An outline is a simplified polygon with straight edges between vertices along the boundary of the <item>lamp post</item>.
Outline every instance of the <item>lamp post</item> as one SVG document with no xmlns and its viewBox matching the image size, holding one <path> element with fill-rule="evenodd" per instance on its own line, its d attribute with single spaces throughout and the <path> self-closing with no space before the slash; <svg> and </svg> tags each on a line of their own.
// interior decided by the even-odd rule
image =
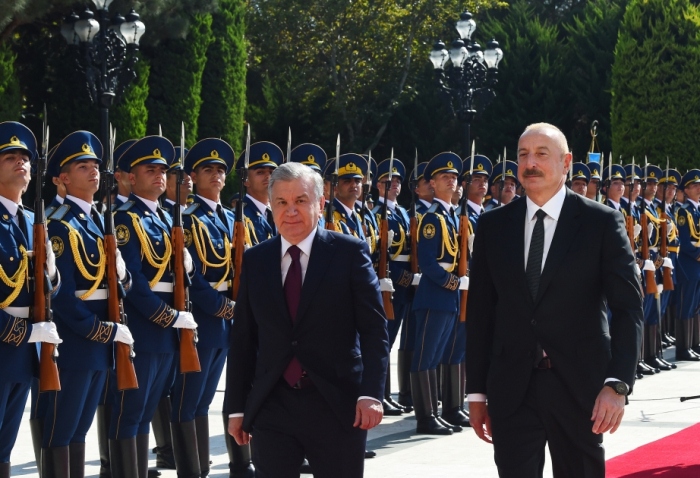
<svg viewBox="0 0 700 478">
<path fill-rule="evenodd" d="M 472 121 L 477 118 L 495 96 L 492 86 L 496 84 L 498 64 L 503 57 L 503 53 L 495 39 L 488 42 L 486 50 L 482 52 L 481 45 L 471 38 L 477 26 L 470 13 L 465 10 L 455 25 L 460 37 L 453 41 L 449 52 L 442 41 L 437 41 L 434 45 L 429 57 L 435 70 L 436 80 L 444 103 L 463 125 L 463 148 L 464 156 L 468 156 L 470 149 L 470 126 Z"/>
<path fill-rule="evenodd" d="M 118 14 L 110 20 L 108 9 L 113 0 L 93 0 L 97 11 L 97 16 L 87 7 L 79 16 L 73 13 L 67 16 L 61 28 L 61 33 L 71 47 L 78 51 L 77 69 L 85 74 L 86 84 L 91 101 L 99 107 L 101 128 L 100 138 L 105 148 L 109 143 L 109 107 L 119 101 L 125 89 L 136 76 L 134 66 L 138 59 L 136 55 L 139 47 L 139 42 L 146 29 L 138 14 L 133 9 L 124 17 Z"/>
</svg>

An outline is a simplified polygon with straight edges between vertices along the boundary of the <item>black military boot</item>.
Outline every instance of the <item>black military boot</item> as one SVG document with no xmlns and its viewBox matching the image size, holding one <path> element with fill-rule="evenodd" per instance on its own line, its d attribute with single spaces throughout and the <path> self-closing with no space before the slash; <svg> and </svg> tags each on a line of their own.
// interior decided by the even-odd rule
<svg viewBox="0 0 700 478">
<path fill-rule="evenodd" d="M 688 334 L 690 331 L 689 326 L 691 325 L 689 320 L 675 320 L 676 344 L 676 361 L 700 361 L 700 357 L 691 352 L 689 348 L 689 339 Z"/>
<path fill-rule="evenodd" d="M 210 452 L 209 429 L 208 415 L 206 416 L 201 416 L 195 417 L 195 424 L 200 467 L 200 476 L 203 478 L 208 476 L 210 472 Z"/>
<path fill-rule="evenodd" d="M 138 475 L 139 478 L 148 478 L 149 472 L 148 468 L 149 448 L 149 434 L 137 434 L 136 439 L 137 465 Z"/>
<path fill-rule="evenodd" d="M 410 413 L 413 411 L 413 403 L 411 397 L 410 372 L 413 358 L 413 352 L 398 350 L 398 361 L 397 368 L 399 389 L 398 400 L 399 405 L 404 406 L 405 412 Z"/>
<path fill-rule="evenodd" d="M 8 461 L 7 463 L 0 463 L 0 478 L 10 478 L 10 475 L 11 465 Z M 40 468 L 39 464 L 41 461 L 41 456 L 37 464 L 38 468 Z"/>
<path fill-rule="evenodd" d="M 666 371 L 671 370 L 670 366 L 660 361 L 657 355 L 658 344 L 656 343 L 658 330 L 657 325 L 645 325 L 643 333 L 644 349 L 645 350 L 644 363 L 652 368 Z"/>
<path fill-rule="evenodd" d="M 236 443 L 234 438 L 228 432 L 228 415 L 223 412 L 224 433 L 226 446 L 229 458 L 229 478 L 255 478 L 255 470 L 252 463 L 250 444 L 241 446 Z"/>
<path fill-rule="evenodd" d="M 433 415 L 432 398 L 430 387 L 430 376 L 429 371 L 410 373 L 411 388 L 414 410 L 417 421 L 417 426 L 416 431 L 418 434 L 441 435 L 450 435 L 453 433 L 452 429 L 444 427 Z"/>
<path fill-rule="evenodd" d="M 391 393 L 391 364 L 387 364 L 387 373 L 385 383 L 385 387 L 384 398 L 383 402 L 388 404 L 395 409 L 399 410 L 399 415 L 405 412 L 405 408 L 394 400 Z"/>
<path fill-rule="evenodd" d="M 85 474 L 85 453 L 86 443 L 70 443 L 69 447 L 70 467 L 70 478 L 84 478 Z"/>
<path fill-rule="evenodd" d="M 156 444 L 154 451 L 157 457 L 156 462 L 156 467 L 170 469 L 175 469 L 175 463 L 173 455 L 170 426 L 171 406 L 171 402 L 169 397 L 165 397 L 160 400 L 152 421 L 152 427 L 155 438 Z"/>
<path fill-rule="evenodd" d="M 70 454 L 68 445 L 63 447 L 58 447 L 42 448 L 42 457 L 41 461 L 42 465 L 42 478 L 69 478 L 70 476 L 69 464 L 70 460 Z"/>
<path fill-rule="evenodd" d="M 171 422 L 173 454 L 174 455 L 178 478 L 200 478 L 201 473 L 195 420 L 185 422 Z"/>
<path fill-rule="evenodd" d="M 466 394 L 466 363 L 462 361 L 459 365 L 461 380 L 460 378 L 461 406 L 461 412 L 469 421 L 469 413 L 467 407 L 465 406 Z"/>
<path fill-rule="evenodd" d="M 35 459 L 37 466 L 37 470 L 40 478 L 42 477 L 41 470 L 41 463 L 43 435 L 44 424 L 44 420 L 36 418 L 29 420 L 30 429 Z"/>
<path fill-rule="evenodd" d="M 700 316 L 696 315 L 691 319 L 692 325 L 692 333 L 691 337 L 692 337 L 690 348 L 696 355 L 700 355 Z"/>
<path fill-rule="evenodd" d="M 109 446 L 111 473 L 114 478 L 140 478 L 138 464 L 137 438 L 135 437 L 124 439 L 109 439 Z"/>
<path fill-rule="evenodd" d="M 439 423 L 455 432 L 461 432 L 463 428 L 459 425 L 454 425 L 448 422 L 440 416 L 439 409 L 438 394 L 443 395 L 441 390 L 439 391 L 442 387 L 444 382 L 443 377 L 443 373 L 438 374 L 438 370 L 430 370 L 431 403 L 433 411 L 433 415 Z M 447 367 L 447 365 L 439 365 L 441 371 Z M 442 398 L 442 402 L 444 405 L 444 395 Z"/>
<path fill-rule="evenodd" d="M 460 387 L 461 377 L 460 368 L 459 364 L 451 365 L 441 365 L 442 383 L 442 397 L 443 397 L 441 418 L 451 426 L 456 426 L 461 429 L 453 431 L 461 431 L 462 427 L 469 427 L 469 420 L 460 412 L 463 406 L 464 398 L 461 385 Z"/>
<path fill-rule="evenodd" d="M 111 418 L 111 405 L 99 405 L 96 410 L 97 431 L 98 439 L 98 445 L 100 460 L 100 467 L 99 478 L 111 478 L 110 454 L 109 441 L 108 437 Z"/>
</svg>

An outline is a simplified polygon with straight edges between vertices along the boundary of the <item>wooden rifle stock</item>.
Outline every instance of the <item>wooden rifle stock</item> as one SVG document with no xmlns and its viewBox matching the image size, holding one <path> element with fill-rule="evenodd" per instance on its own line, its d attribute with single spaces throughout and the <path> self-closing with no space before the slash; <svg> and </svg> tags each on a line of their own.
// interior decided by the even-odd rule
<svg viewBox="0 0 700 478">
<path fill-rule="evenodd" d="M 105 234 L 105 248 L 107 264 L 108 303 L 108 316 L 109 320 L 115 323 L 121 323 L 123 311 L 122 299 L 120 298 L 118 281 L 116 267 L 116 252 L 117 248 L 115 235 L 111 234 Z M 115 346 L 117 385 L 119 391 L 139 388 L 133 362 L 132 346 L 124 343 L 115 341 Z M 107 209 L 106 214 L 111 216 L 111 212 Z"/>
<path fill-rule="evenodd" d="M 460 217 L 459 234 L 460 240 L 458 266 L 458 277 L 463 277 L 467 275 L 468 259 L 469 219 L 465 214 L 461 214 Z M 467 306 L 468 290 L 460 290 L 460 322 L 466 322 L 466 310 Z"/>
<path fill-rule="evenodd" d="M 333 208 L 331 203 L 330 202 L 326 205 L 325 218 L 325 229 L 328 230 L 338 232 L 335 226 L 335 224 L 333 220 Z"/>
<path fill-rule="evenodd" d="M 234 223 L 234 274 L 232 284 L 232 293 L 231 297 L 234 301 L 236 300 L 240 284 L 240 275 L 242 264 L 243 255 L 245 247 L 245 225 L 243 221 Z"/>
<path fill-rule="evenodd" d="M 46 244 L 47 238 L 45 220 L 40 220 L 33 225 L 34 265 L 34 279 L 35 283 L 33 309 L 33 317 L 34 323 L 43 322 L 51 319 L 49 306 L 50 302 L 50 287 L 48 282 L 46 260 Z M 61 390 L 58 368 L 56 362 L 56 346 L 50 343 L 41 342 L 39 388 L 40 392 L 55 391 Z M 36 210 L 36 217 L 44 219 L 43 200 L 41 206 L 41 211 Z"/>
<path fill-rule="evenodd" d="M 660 253 L 662 258 L 667 258 L 668 254 L 667 236 L 668 232 L 667 216 L 665 212 L 662 212 L 661 217 L 661 229 L 660 227 L 661 238 Z M 674 287 L 672 277 L 672 272 L 671 268 L 663 266 L 663 290 L 674 290 Z M 663 206 L 665 210 L 665 202 L 663 202 Z"/>
<path fill-rule="evenodd" d="M 174 226 L 171 231 L 173 247 L 174 294 L 174 308 L 179 311 L 184 311 L 188 310 L 187 304 L 184 263 L 184 235 L 182 225 L 178 227 Z M 180 373 L 201 372 L 201 367 L 196 346 L 196 335 L 195 330 L 182 328 L 179 330 L 180 336 Z M 179 203 L 173 206 L 179 208 Z"/>
<path fill-rule="evenodd" d="M 648 225 L 648 219 L 646 216 L 646 210 L 643 208 L 641 218 L 642 216 L 641 224 L 642 228 L 641 237 L 642 260 L 646 262 L 649 258 L 649 248 Z M 656 294 L 658 291 L 655 276 L 655 270 L 652 271 L 648 270 L 644 270 L 646 286 L 646 294 Z"/>
<path fill-rule="evenodd" d="M 388 256 L 389 247 L 388 238 L 388 231 L 389 229 L 388 220 L 385 213 L 381 221 L 380 230 L 380 256 L 377 274 L 379 279 L 383 279 L 387 278 L 389 269 Z M 391 292 L 383 291 L 382 296 L 385 313 L 388 320 L 395 320 L 393 306 L 391 299 L 392 295 Z"/>
</svg>

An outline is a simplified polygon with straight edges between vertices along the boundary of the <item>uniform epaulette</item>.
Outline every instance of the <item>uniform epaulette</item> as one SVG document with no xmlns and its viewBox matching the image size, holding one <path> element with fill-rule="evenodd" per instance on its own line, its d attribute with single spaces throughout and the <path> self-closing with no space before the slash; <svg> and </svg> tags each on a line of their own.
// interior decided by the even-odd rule
<svg viewBox="0 0 700 478">
<path fill-rule="evenodd" d="M 688 203 L 683 203 L 682 205 L 681 203 L 681 208 L 686 209 L 687 209 L 688 205 Z"/>
<path fill-rule="evenodd" d="M 30 212 L 32 212 L 33 214 L 34 210 L 32 208 L 26 207 L 23 206 L 24 210 Z"/>
<path fill-rule="evenodd" d="M 127 201 L 117 209 L 117 212 L 123 212 L 127 211 L 134 205 L 134 201 Z"/>
<path fill-rule="evenodd" d="M 430 208 L 426 211 L 426 215 L 428 213 L 437 213 L 437 212 L 439 208 L 439 203 L 433 203 Z"/>
<path fill-rule="evenodd" d="M 378 215 L 381 211 L 381 207 L 382 206 L 378 205 L 374 207 L 371 212 L 373 213 L 371 214 Z"/>
<path fill-rule="evenodd" d="M 56 209 L 55 207 L 51 206 L 50 206 L 45 209 L 45 216 L 48 220 L 52 214 Z"/>
<path fill-rule="evenodd" d="M 189 215 L 193 214 L 195 210 L 199 208 L 200 204 L 198 203 L 194 203 L 188 207 L 183 213 L 183 215 Z"/>
<path fill-rule="evenodd" d="M 111 206 L 111 212 L 115 212 L 118 206 L 114 203 L 112 203 Z"/>
<path fill-rule="evenodd" d="M 63 204 L 53 212 L 49 218 L 50 220 L 54 220 L 58 221 L 62 220 L 70 209 L 70 205 L 66 204 Z"/>
<path fill-rule="evenodd" d="M 222 208 L 223 209 L 233 212 L 235 211 L 231 208 L 225 205 L 221 204 Z"/>
</svg>

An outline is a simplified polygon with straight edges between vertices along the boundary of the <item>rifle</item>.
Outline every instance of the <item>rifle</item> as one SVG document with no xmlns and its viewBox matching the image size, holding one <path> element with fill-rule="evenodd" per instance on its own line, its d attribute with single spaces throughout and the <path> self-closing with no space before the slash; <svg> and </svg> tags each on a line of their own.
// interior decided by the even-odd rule
<svg viewBox="0 0 700 478">
<path fill-rule="evenodd" d="M 414 171 L 413 178 L 410 184 L 411 192 L 410 220 L 409 227 L 409 232 L 411 243 L 410 263 L 411 271 L 414 274 L 418 273 L 419 269 L 417 255 L 417 231 L 418 227 L 417 220 L 417 195 L 415 191 L 418 185 L 417 170 L 417 147 L 414 162 Z"/>
<path fill-rule="evenodd" d="M 112 200 L 111 193 L 106 195 L 106 210 L 104 215 L 105 229 L 104 239 L 106 258 L 106 270 L 105 274 L 108 287 L 108 319 L 115 323 L 127 324 L 127 319 L 123 305 L 124 289 L 117 276 L 116 261 L 116 254 L 117 246 L 114 231 L 114 219 L 111 210 Z M 119 391 L 139 388 L 133 362 L 134 353 L 133 346 L 120 342 L 115 341 L 115 345 L 117 385 Z M 114 185 L 113 160 L 113 155 L 116 132 L 110 125 L 109 154 L 107 165 L 103 173 L 106 190 L 111 191 Z"/>
<path fill-rule="evenodd" d="M 388 193 L 391 187 L 393 172 L 393 149 L 392 147 L 389 168 L 388 179 L 385 185 L 385 194 L 382 209 L 382 214 L 380 226 L 380 253 L 379 264 L 377 270 L 378 279 L 385 279 L 390 275 L 388 254 L 389 255 L 391 244 L 389 244 L 388 235 L 389 228 L 388 219 Z M 394 320 L 394 313 L 391 292 L 382 291 L 382 297 L 387 320 Z"/>
<path fill-rule="evenodd" d="M 468 275 L 468 266 L 469 252 L 468 248 L 469 230 L 469 220 L 467 214 L 467 202 L 468 194 L 472 181 L 474 162 L 475 142 L 472 142 L 470 171 L 467 180 L 467 184 L 466 191 L 463 195 L 460 209 L 459 234 L 458 269 L 458 277 L 462 277 Z M 466 322 L 466 313 L 468 294 L 468 290 L 462 290 L 460 293 L 460 322 Z M 505 168 L 502 173 L 505 174 Z M 505 167 L 505 159 L 503 166 Z M 501 192 L 503 188 L 501 185 Z"/>
<path fill-rule="evenodd" d="M 649 261 L 649 247 L 648 224 L 648 219 L 646 215 L 646 200 L 644 196 L 646 189 L 646 178 L 648 162 L 645 165 L 645 176 L 642 182 L 642 210 L 640 216 L 640 220 L 642 228 L 641 235 L 641 239 L 642 259 L 646 266 L 646 262 Z M 658 291 L 655 276 L 655 270 L 644 270 L 647 294 L 656 294 Z M 634 170 L 631 175 L 634 177 Z"/>
<path fill-rule="evenodd" d="M 184 182 L 184 164 L 185 138 L 184 121 L 181 126 L 180 159 L 180 168 L 176 170 L 176 203 L 173 208 L 173 226 L 171 232 L 173 248 L 173 258 L 174 306 L 177 311 L 190 311 L 189 292 L 188 288 L 190 284 L 189 277 L 184 269 L 184 235 L 182 219 L 181 200 L 181 186 Z M 201 367 L 196 346 L 198 339 L 196 330 L 181 328 L 180 333 L 180 373 L 201 372 Z"/>
<path fill-rule="evenodd" d="M 332 231 L 341 232 L 336 230 L 333 216 L 334 210 L 334 201 L 335 189 L 338 183 L 339 158 L 340 144 L 340 133 L 337 139 L 336 149 L 335 168 L 334 172 L 331 176 L 329 196 L 329 201 L 326 209 L 325 228 Z"/>
<path fill-rule="evenodd" d="M 52 320 L 51 301 L 51 290 L 46 263 L 46 249 L 47 235 L 45 210 L 42 192 L 47 166 L 47 156 L 49 140 L 49 129 L 47 123 L 47 116 L 46 107 L 44 104 L 44 115 L 42 131 L 42 152 L 37 162 L 36 176 L 35 219 L 33 227 L 34 265 L 34 299 L 32 311 L 34 323 Z M 51 343 L 41 342 L 39 388 L 40 392 L 55 391 L 61 390 L 59 375 L 56 362 L 57 352 L 57 346 Z"/>
<path fill-rule="evenodd" d="M 662 202 L 661 223 L 660 232 L 661 236 L 660 253 L 662 258 L 667 259 L 668 252 L 667 245 L 667 232 L 668 220 L 666 212 L 666 199 L 667 187 L 669 179 L 669 162 L 667 157 L 666 180 L 663 189 Z M 671 267 L 663 266 L 663 290 L 674 290 L 674 286 L 672 278 L 672 272 Z"/>
<path fill-rule="evenodd" d="M 369 151 L 368 156 L 368 164 L 367 173 L 363 181 L 362 188 L 362 200 L 361 221 L 365 237 L 368 237 L 368 231 L 366 221 L 366 214 L 368 210 L 367 202 L 366 200 L 370 192 L 371 181 L 370 177 L 371 171 L 371 151 Z"/>
<path fill-rule="evenodd" d="M 238 174 L 240 182 L 240 198 L 236 205 L 235 215 L 233 244 L 234 250 L 234 273 L 231 292 L 231 298 L 235 301 L 239 290 L 243 253 L 245 249 L 245 224 L 243 210 L 243 204 L 246 193 L 246 189 L 245 182 L 247 181 L 249 161 L 250 145 L 250 124 L 248 124 L 245 154 L 243 167 L 238 170 Z"/>
</svg>

